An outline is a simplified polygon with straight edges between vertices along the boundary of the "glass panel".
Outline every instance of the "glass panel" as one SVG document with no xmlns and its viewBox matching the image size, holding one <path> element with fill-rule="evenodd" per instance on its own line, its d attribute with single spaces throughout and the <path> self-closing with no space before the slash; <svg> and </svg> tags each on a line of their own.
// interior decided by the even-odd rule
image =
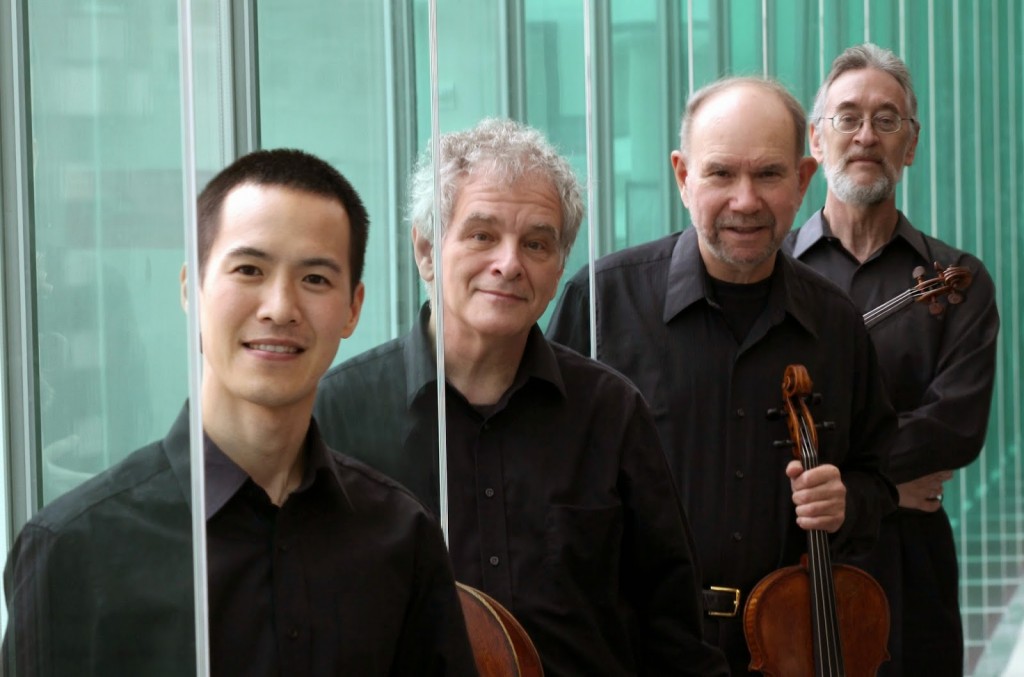
<svg viewBox="0 0 1024 677">
<path fill-rule="evenodd" d="M 182 261 L 181 160 L 175 4 L 96 3 L 84 1 L 67 4 L 31 3 L 29 9 L 37 280 L 40 413 L 43 498 L 47 502 L 166 431 L 186 393 L 183 325 L 176 279 Z"/>
<path fill-rule="evenodd" d="M 409 326 L 409 302 L 417 288 L 410 276 L 410 254 L 407 228 L 401 218 L 400 200 L 405 196 L 404 176 L 409 169 L 410 146 L 415 140 L 398 135 L 406 118 L 412 118 L 414 99 L 406 98 L 406 90 L 398 90 L 398 99 L 393 102 L 391 89 L 397 86 L 394 72 L 387 69 L 392 57 L 386 3 L 371 0 L 343 3 L 327 1 L 296 3 L 277 0 L 258 4 L 260 103 L 261 139 L 264 148 L 291 147 L 307 150 L 332 164 L 350 180 L 365 202 L 371 221 L 365 276 L 366 297 L 357 332 L 341 347 L 337 360 L 353 356 L 392 337 Z"/>
<path fill-rule="evenodd" d="M 18 533 L 6 567 L 11 623 L 5 638 L 5 674 L 187 674 L 194 670 L 194 628 L 187 422 L 171 428 L 187 396 L 184 321 L 180 300 L 179 272 L 183 261 L 180 60 L 177 2 L 171 0 L 149 3 L 83 0 L 61 3 L 26 3 L 34 222 L 10 224 L 12 228 L 33 229 L 35 277 L 30 283 L 37 302 L 37 370 L 40 488 L 44 511 Z M 79 484 L 115 465 L 119 468 L 84 486 Z M 216 10 L 197 14 L 197 22 L 216 20 Z M 216 41 L 198 54 L 218 55 Z M 205 155 L 207 159 L 221 149 L 213 144 Z M 165 446 L 144 445 L 165 438 Z"/>
</svg>

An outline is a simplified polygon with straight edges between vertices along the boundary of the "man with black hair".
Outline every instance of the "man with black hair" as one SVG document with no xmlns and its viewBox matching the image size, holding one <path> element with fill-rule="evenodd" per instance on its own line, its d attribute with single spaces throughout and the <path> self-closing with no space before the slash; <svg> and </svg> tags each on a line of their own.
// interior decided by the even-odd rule
<svg viewBox="0 0 1024 677">
<path fill-rule="evenodd" d="M 301 151 L 275 150 L 248 154 L 218 174 L 198 197 L 199 289 L 187 290 L 184 267 L 181 276 L 182 297 L 198 292 L 203 356 L 202 405 L 204 441 L 210 662 L 213 674 L 238 675 L 472 675 L 476 673 L 443 539 L 435 519 L 409 492 L 374 470 L 327 447 L 311 415 L 317 383 L 358 321 L 365 292 L 361 279 L 369 219 L 359 197 L 346 179 L 324 162 Z M 22 530 L 9 556 L 4 580 L 11 622 L 4 643 L 4 661 L 9 675 L 180 675 L 195 671 L 188 406 L 165 436 L 45 507 Z"/>
</svg>

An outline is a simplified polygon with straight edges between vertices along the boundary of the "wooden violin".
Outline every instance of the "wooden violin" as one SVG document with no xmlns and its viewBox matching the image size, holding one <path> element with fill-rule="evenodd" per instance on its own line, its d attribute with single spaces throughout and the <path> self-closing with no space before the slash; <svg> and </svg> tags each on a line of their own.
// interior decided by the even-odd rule
<svg viewBox="0 0 1024 677">
<path fill-rule="evenodd" d="M 972 275 L 967 268 L 956 266 L 943 267 L 936 261 L 934 267 L 937 276 L 928 279 L 924 277 L 925 269 L 922 265 L 915 268 L 912 274 L 917 284 L 899 295 L 864 314 L 864 322 L 869 329 L 891 315 L 915 302 L 929 302 L 929 309 L 932 315 L 941 316 L 945 307 L 937 300 L 943 296 L 947 296 L 948 303 L 956 305 L 963 301 L 963 291 L 972 283 Z"/>
<path fill-rule="evenodd" d="M 888 659 L 889 610 L 886 596 L 877 581 L 861 569 L 848 565 L 832 564 L 827 532 L 812 529 L 808 534 L 808 550 L 800 564 L 776 570 L 760 581 L 750 593 L 744 611 L 744 632 L 751 655 L 750 669 L 760 671 L 765 675 L 792 677 L 814 676 L 818 677 L 875 676 L 881 663 Z M 784 409 L 794 453 L 806 471 L 819 465 L 816 427 L 805 403 L 813 385 L 803 365 L 791 365 L 786 368 L 782 385 Z"/>
</svg>

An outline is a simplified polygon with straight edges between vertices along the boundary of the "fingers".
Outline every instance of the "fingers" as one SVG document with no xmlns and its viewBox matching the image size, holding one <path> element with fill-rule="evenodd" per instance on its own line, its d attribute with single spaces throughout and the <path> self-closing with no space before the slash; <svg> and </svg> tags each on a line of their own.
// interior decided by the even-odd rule
<svg viewBox="0 0 1024 677">
<path fill-rule="evenodd" d="M 941 507 L 941 497 L 943 493 L 943 483 L 952 477 L 952 471 L 940 471 L 896 486 L 899 492 L 899 506 L 926 512 L 937 512 Z"/>
<path fill-rule="evenodd" d="M 831 465 L 823 465 L 803 472 L 791 480 L 793 492 L 793 501 L 796 506 L 797 525 L 806 530 L 822 530 L 833 533 L 841 527 L 845 518 L 846 488 L 842 481 L 838 468 Z"/>
</svg>

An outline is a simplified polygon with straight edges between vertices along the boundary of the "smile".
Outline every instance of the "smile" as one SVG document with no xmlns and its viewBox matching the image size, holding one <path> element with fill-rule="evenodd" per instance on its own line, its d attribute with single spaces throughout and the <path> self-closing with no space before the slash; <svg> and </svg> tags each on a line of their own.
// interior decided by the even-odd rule
<svg viewBox="0 0 1024 677">
<path fill-rule="evenodd" d="M 270 344 L 246 343 L 245 346 L 251 349 L 256 350 L 278 353 L 293 354 L 301 352 L 301 351 L 298 347 Z"/>
</svg>

